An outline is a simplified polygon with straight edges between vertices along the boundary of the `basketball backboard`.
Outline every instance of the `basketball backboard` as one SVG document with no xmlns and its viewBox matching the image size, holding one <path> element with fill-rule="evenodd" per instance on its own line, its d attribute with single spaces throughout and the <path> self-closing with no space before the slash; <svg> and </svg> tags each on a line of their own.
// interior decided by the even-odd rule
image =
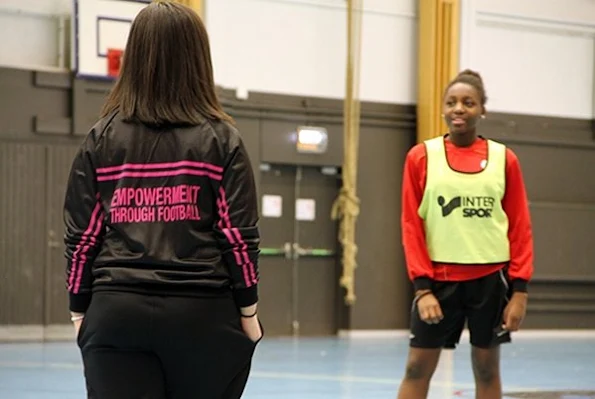
<svg viewBox="0 0 595 399">
<path fill-rule="evenodd" d="M 141 9 L 151 2 L 151 0 L 74 0 L 74 16 L 72 68 L 75 72 L 76 76 L 80 78 L 113 79 L 108 72 L 108 61 L 107 57 L 109 49 L 124 50 L 132 21 Z"/>
</svg>

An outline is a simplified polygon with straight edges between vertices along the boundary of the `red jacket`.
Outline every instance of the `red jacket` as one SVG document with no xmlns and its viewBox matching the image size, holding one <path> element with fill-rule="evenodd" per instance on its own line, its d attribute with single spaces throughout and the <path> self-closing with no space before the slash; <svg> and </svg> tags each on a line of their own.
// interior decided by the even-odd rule
<svg viewBox="0 0 595 399">
<path fill-rule="evenodd" d="M 402 236 L 409 277 L 413 282 L 416 290 L 431 288 L 431 281 L 462 281 L 480 278 L 503 268 L 507 264 L 491 265 L 457 265 L 434 263 L 430 260 L 426 244 L 423 222 L 417 212 L 423 196 L 426 180 L 426 150 L 424 144 L 419 143 L 407 153 L 404 169 L 402 192 Z M 509 263 L 508 276 L 512 283 L 513 290 L 524 292 L 533 272 L 533 239 L 526 192 L 519 161 L 514 152 L 507 147 L 506 154 L 506 186 L 502 204 L 509 220 L 509 228 L 508 235 L 511 259 Z M 462 172 L 477 172 L 481 170 L 481 162 L 487 158 L 487 141 L 479 137 L 470 147 L 457 147 L 449 140 L 445 140 L 445 144 L 448 162 L 453 169 Z"/>
</svg>

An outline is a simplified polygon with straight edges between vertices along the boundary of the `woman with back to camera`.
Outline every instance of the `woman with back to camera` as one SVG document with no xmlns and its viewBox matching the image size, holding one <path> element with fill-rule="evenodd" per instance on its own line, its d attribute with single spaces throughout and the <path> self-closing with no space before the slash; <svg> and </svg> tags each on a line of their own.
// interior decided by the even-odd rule
<svg viewBox="0 0 595 399">
<path fill-rule="evenodd" d="M 442 348 L 455 349 L 467 321 L 472 349 L 472 363 L 478 399 L 502 398 L 499 345 L 511 341 L 510 332 L 518 330 L 526 312 L 528 282 L 533 274 L 533 246 L 531 225 L 524 183 L 519 162 L 513 151 L 501 144 L 478 135 L 477 130 L 480 119 L 485 117 L 486 95 L 481 77 L 475 72 L 466 69 L 448 84 L 443 97 L 443 115 L 450 133 L 415 145 L 407 155 L 404 170 L 402 201 L 402 220 L 403 240 L 409 277 L 413 281 L 415 293 L 412 310 L 410 348 L 405 375 L 398 394 L 398 399 L 421 399 L 427 397 L 431 378 L 437 366 Z"/>
<path fill-rule="evenodd" d="M 100 399 L 141 399 L 240 398 L 247 382 L 253 352 L 263 333 L 257 314 L 258 253 L 259 239 L 256 192 L 252 168 L 242 140 L 230 117 L 224 113 L 216 95 L 207 32 L 198 15 L 191 9 L 175 3 L 155 2 L 142 9 L 132 24 L 119 77 L 104 106 L 101 118 L 90 131 L 74 160 L 67 186 L 64 208 L 67 278 L 71 312 L 83 361 L 88 397 Z"/>
</svg>

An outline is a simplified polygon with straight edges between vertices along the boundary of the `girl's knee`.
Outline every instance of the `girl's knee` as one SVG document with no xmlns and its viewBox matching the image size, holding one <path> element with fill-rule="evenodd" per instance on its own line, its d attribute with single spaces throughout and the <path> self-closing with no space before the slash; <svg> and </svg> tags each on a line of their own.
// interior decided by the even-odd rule
<svg viewBox="0 0 595 399">
<path fill-rule="evenodd" d="M 438 361 L 439 351 L 430 351 L 432 352 L 420 353 L 411 353 L 408 360 L 406 368 L 405 378 L 409 380 L 430 380 L 436 368 Z"/>
<path fill-rule="evenodd" d="M 497 348 L 491 349 L 480 349 L 474 348 L 473 352 L 472 361 L 474 374 L 477 382 L 488 386 L 499 379 L 499 351 Z"/>
</svg>

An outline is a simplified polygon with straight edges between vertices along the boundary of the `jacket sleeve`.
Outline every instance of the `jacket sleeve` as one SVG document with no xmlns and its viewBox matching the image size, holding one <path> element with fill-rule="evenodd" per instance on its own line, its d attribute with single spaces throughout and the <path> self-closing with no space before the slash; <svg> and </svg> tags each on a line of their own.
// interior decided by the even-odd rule
<svg viewBox="0 0 595 399">
<path fill-rule="evenodd" d="M 528 203 L 526 192 L 519 161 L 515 154 L 509 149 L 507 149 L 506 158 L 506 187 L 504 197 L 502 201 L 503 208 L 509 220 L 509 228 L 508 235 L 510 246 L 510 263 L 508 273 L 514 291 L 527 291 L 527 285 L 533 274 L 533 263 L 534 257 L 532 228 Z"/>
<path fill-rule="evenodd" d="M 430 289 L 434 275 L 434 271 L 427 248 L 423 221 L 418 214 L 418 209 L 423 197 L 425 182 L 425 148 L 422 143 L 410 150 L 406 157 L 403 174 L 402 191 L 402 208 L 401 217 L 402 239 L 409 278 L 413 281 L 415 290 Z"/>
<path fill-rule="evenodd" d="M 91 267 L 100 247 L 105 232 L 104 225 L 105 214 L 98 193 L 93 162 L 95 145 L 92 131 L 77 153 L 72 164 L 66 188 L 63 213 L 65 232 L 64 236 L 66 264 L 66 279 L 70 310 L 74 312 L 85 312 L 91 300 L 91 294 L 92 276 Z"/>
<path fill-rule="evenodd" d="M 236 304 L 241 307 L 250 306 L 258 301 L 257 285 L 259 280 L 258 262 L 260 238 L 258 226 L 258 209 L 257 196 L 253 172 L 247 152 L 240 138 L 236 136 L 233 141 L 235 142 L 226 162 L 221 183 L 218 188 L 216 203 L 218 212 L 215 229 L 218 242 L 232 279 Z"/>
</svg>

